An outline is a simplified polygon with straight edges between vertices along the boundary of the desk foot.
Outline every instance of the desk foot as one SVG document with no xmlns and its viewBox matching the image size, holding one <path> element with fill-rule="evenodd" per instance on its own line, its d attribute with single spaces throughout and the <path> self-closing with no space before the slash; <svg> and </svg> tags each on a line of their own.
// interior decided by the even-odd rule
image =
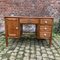
<svg viewBox="0 0 60 60">
<path fill-rule="evenodd" d="M 8 47 L 8 38 L 6 36 L 6 47 Z"/>
</svg>

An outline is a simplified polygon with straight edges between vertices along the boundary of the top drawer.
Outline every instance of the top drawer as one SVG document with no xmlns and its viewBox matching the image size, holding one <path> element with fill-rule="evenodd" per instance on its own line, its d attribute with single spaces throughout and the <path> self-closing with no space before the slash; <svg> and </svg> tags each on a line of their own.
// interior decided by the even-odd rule
<svg viewBox="0 0 60 60">
<path fill-rule="evenodd" d="M 31 23 L 36 24 L 40 23 L 39 22 L 39 19 L 38 18 L 36 19 L 32 18 L 34 19 L 31 19 Z"/>
<path fill-rule="evenodd" d="M 32 18 L 34 19 L 29 18 L 31 19 L 25 18 L 26 19 L 22 18 L 24 19 L 20 19 L 20 23 L 29 23 L 38 24 L 39 23 L 39 19 L 36 19 Z"/>
<path fill-rule="evenodd" d="M 11 17 L 7 17 L 7 18 L 4 19 L 6 20 L 18 20 L 18 18 Z"/>
<path fill-rule="evenodd" d="M 40 24 L 43 24 L 48 25 L 46 24 L 51 25 L 53 24 L 53 20 L 49 18 L 48 19 L 46 18 L 44 19 L 40 19 Z"/>
<path fill-rule="evenodd" d="M 20 18 L 20 23 L 28 23 L 30 21 L 27 19 L 22 18 L 21 20 Z"/>
</svg>

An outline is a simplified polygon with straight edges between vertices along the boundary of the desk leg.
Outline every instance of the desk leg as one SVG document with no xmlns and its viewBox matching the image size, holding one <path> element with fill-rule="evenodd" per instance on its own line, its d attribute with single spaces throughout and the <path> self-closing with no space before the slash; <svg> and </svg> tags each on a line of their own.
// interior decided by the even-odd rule
<svg viewBox="0 0 60 60">
<path fill-rule="evenodd" d="M 39 27 L 39 25 L 36 25 L 36 35 L 37 39 L 41 39 L 39 37 L 39 30 L 40 32 Z"/>
<path fill-rule="evenodd" d="M 36 34 L 36 39 L 37 37 L 37 24 L 36 26 L 35 32 Z"/>
<path fill-rule="evenodd" d="M 22 36 L 22 25 L 20 25 L 20 29 L 21 27 L 20 31 L 21 29 L 20 33 Z"/>
<path fill-rule="evenodd" d="M 6 37 L 6 47 L 8 47 L 8 37 Z"/>
<path fill-rule="evenodd" d="M 49 41 L 49 45 L 51 48 L 52 42 L 52 38 L 50 38 Z"/>
</svg>

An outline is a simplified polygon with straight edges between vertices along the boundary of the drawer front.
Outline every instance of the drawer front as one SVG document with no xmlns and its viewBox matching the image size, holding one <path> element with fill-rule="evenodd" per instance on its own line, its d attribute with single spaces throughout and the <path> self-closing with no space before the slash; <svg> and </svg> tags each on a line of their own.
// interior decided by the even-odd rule
<svg viewBox="0 0 60 60">
<path fill-rule="evenodd" d="M 52 25 L 53 21 L 52 19 L 41 19 L 40 22 L 40 24 L 44 24 L 47 25 L 45 24 Z"/>
<path fill-rule="evenodd" d="M 8 34 L 8 36 L 13 37 L 18 37 L 20 35 L 19 30 L 20 32 L 18 20 L 17 18 L 6 18 L 6 22 L 5 20 L 6 24 L 6 30 Z"/>
<path fill-rule="evenodd" d="M 20 23 L 28 23 L 29 21 L 29 19 L 20 19 Z"/>
<path fill-rule="evenodd" d="M 51 32 L 40 32 L 40 38 L 50 38 L 51 34 Z"/>
<path fill-rule="evenodd" d="M 39 19 L 31 19 L 31 22 L 29 23 L 38 24 L 39 23 Z"/>
<path fill-rule="evenodd" d="M 9 20 L 18 20 L 18 18 L 11 17 L 11 18 L 8 17 L 4 19 Z"/>
<path fill-rule="evenodd" d="M 20 23 L 29 23 L 38 24 L 39 23 L 39 19 L 30 19 L 26 18 L 28 19 L 24 18 L 26 19 L 20 19 Z"/>
<path fill-rule="evenodd" d="M 40 27 L 40 32 L 51 32 L 52 26 L 48 26 L 45 25 L 41 26 Z"/>
</svg>

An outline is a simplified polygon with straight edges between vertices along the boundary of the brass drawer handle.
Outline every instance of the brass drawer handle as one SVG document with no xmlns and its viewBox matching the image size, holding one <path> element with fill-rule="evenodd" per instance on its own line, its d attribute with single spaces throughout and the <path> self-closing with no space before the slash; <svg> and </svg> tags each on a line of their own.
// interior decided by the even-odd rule
<svg viewBox="0 0 60 60">
<path fill-rule="evenodd" d="M 45 21 L 46 24 L 49 22 Z"/>
<path fill-rule="evenodd" d="M 18 27 L 15 28 L 18 29 Z"/>
<path fill-rule="evenodd" d="M 47 34 L 44 34 L 45 37 Z"/>
<path fill-rule="evenodd" d="M 44 29 L 47 30 L 46 26 Z"/>
</svg>

